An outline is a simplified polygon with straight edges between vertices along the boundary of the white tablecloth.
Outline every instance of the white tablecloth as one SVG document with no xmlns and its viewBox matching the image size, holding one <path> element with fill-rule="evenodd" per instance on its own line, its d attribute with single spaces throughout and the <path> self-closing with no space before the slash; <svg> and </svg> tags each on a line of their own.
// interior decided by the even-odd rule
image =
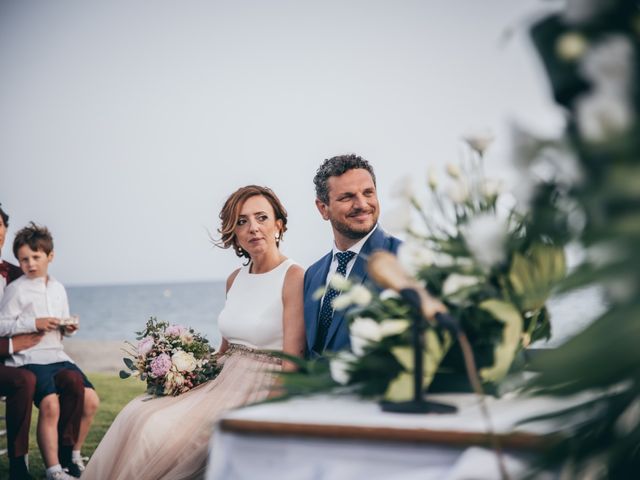
<svg viewBox="0 0 640 480">
<path fill-rule="evenodd" d="M 353 398 L 320 396 L 245 408 L 226 415 L 218 425 L 211 442 L 207 480 L 273 479 L 284 480 L 345 480 L 349 479 L 386 480 L 397 478 L 427 480 L 432 479 L 459 480 L 500 478 L 495 453 L 490 449 L 458 441 L 449 442 L 387 440 L 378 436 L 375 440 L 367 439 L 366 430 L 402 432 L 418 437 L 422 434 L 464 434 L 487 433 L 486 424 L 480 412 L 477 398 L 472 395 L 459 394 L 455 395 L 432 395 L 430 399 L 456 404 L 459 413 L 447 415 L 401 414 L 382 412 L 377 404 Z M 560 426 L 549 421 L 516 426 L 520 420 L 561 408 L 577 402 L 580 398 L 560 400 L 540 397 L 527 399 L 487 399 L 495 432 L 502 434 L 520 432 L 534 439 L 558 431 Z M 505 464 L 514 478 L 524 471 L 535 453 L 519 447 L 513 442 L 512 448 L 506 447 L 504 452 Z M 360 438 L 339 438 L 340 434 L 323 438 L 323 434 L 308 434 L 313 428 L 329 426 L 365 432 Z M 234 422 L 249 426 L 251 431 L 241 431 L 230 426 Z M 273 431 L 273 424 L 282 426 L 282 432 Z M 264 425 L 271 426 L 262 431 Z"/>
</svg>

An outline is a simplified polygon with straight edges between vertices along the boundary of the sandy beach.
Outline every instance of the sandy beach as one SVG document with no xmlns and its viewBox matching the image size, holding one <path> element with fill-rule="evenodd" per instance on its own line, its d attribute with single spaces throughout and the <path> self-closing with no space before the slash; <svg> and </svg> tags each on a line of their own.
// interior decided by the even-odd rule
<svg viewBox="0 0 640 480">
<path fill-rule="evenodd" d="M 78 340 L 72 339 L 65 339 L 64 345 L 65 351 L 75 362 L 82 370 L 88 373 L 96 372 L 117 374 L 124 366 L 122 359 L 125 355 L 122 350 L 126 345 L 123 341 L 105 340 L 106 341 L 94 340 Z"/>
</svg>

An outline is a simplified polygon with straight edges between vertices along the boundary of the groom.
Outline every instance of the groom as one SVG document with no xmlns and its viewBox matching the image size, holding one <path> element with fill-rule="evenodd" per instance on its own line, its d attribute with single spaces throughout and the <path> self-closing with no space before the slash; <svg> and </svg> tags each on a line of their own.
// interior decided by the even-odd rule
<svg viewBox="0 0 640 480">
<path fill-rule="evenodd" d="M 314 180 L 316 192 L 316 205 L 323 219 L 330 221 L 335 241 L 332 250 L 306 270 L 304 281 L 304 312 L 308 352 L 310 357 L 317 357 L 326 352 L 332 352 L 350 348 L 348 322 L 345 316 L 347 310 L 332 311 L 331 300 L 340 294 L 327 285 L 333 274 L 339 273 L 348 278 L 353 282 L 362 283 L 367 279 L 366 261 L 369 255 L 376 250 L 385 250 L 396 253 L 401 241 L 389 235 L 378 225 L 379 209 L 374 171 L 368 161 L 354 154 L 333 157 L 324 161 L 317 171 Z M 314 296 L 317 289 L 327 287 L 323 298 L 319 299 Z"/>
</svg>

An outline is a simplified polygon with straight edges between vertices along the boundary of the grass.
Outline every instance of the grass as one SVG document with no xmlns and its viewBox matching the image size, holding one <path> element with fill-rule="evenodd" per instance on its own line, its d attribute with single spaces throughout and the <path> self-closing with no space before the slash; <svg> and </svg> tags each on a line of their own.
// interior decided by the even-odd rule
<svg viewBox="0 0 640 480">
<path fill-rule="evenodd" d="M 130 400 L 144 392 L 145 384 L 134 379 L 122 380 L 115 374 L 87 374 L 102 401 L 82 450 L 83 456 L 91 456 L 100 441 L 119 412 Z M 35 479 L 44 478 L 45 474 L 45 467 L 37 445 L 35 428 L 37 423 L 38 411 L 34 406 L 31 425 L 29 457 L 30 470 Z M 7 456 L 3 454 L 0 458 L 0 479 L 8 478 L 9 469 Z M 6 448 L 6 437 L 2 437 L 0 444 L 0 449 Z M 0 415 L 4 415 L 4 402 L 0 406 Z M 0 429 L 4 429 L 5 425 L 0 425 Z"/>
</svg>

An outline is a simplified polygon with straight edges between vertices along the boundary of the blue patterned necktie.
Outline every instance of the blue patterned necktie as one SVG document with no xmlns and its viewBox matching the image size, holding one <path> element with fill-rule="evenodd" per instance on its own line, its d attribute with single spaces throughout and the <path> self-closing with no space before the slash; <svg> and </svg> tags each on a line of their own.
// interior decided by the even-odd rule
<svg viewBox="0 0 640 480">
<path fill-rule="evenodd" d="M 332 301 L 341 293 L 329 285 L 325 293 L 319 315 L 318 330 L 316 340 L 314 347 L 314 351 L 318 353 L 322 353 L 327 334 L 332 321 L 333 313 Z M 349 262 L 356 254 L 350 251 L 336 253 L 336 257 L 338 261 L 338 266 L 336 272 L 346 278 L 346 269 Z"/>
</svg>

